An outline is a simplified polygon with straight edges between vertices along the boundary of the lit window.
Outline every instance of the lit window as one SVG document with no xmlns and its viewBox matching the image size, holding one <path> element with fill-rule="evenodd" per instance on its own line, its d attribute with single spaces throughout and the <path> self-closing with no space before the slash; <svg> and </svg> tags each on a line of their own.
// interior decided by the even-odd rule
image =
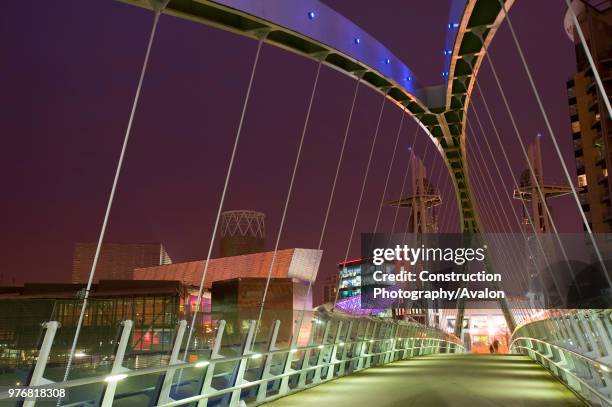
<svg viewBox="0 0 612 407">
<path fill-rule="evenodd" d="M 587 182 L 586 175 L 584 174 L 578 176 L 578 185 L 579 187 L 583 187 L 587 186 Z"/>
<path fill-rule="evenodd" d="M 573 133 L 577 133 L 580 132 L 580 123 L 577 121 L 571 123 L 572 131 Z"/>
</svg>

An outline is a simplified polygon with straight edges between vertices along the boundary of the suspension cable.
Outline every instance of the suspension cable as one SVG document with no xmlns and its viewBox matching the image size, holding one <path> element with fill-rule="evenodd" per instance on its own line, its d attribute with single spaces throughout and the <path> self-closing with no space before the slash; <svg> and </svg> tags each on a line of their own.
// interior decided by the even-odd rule
<svg viewBox="0 0 612 407">
<path fill-rule="evenodd" d="M 519 216 L 514 207 L 510 194 L 506 194 L 517 225 L 525 243 L 535 270 L 537 266 L 535 259 L 535 255 L 531 246 L 528 242 L 527 234 L 523 227 Z M 472 110 L 476 119 L 490 156 L 493 157 L 493 151 L 485 132 L 473 99 L 472 100 Z M 535 227 L 531 218 L 527 215 L 527 220 L 533 231 L 535 236 L 534 237 L 538 242 L 548 269 L 550 269 L 550 264 L 547 257 L 541 242 L 540 237 L 536 233 Z M 494 165 L 499 178 L 503 183 L 503 177 L 500 169 L 497 160 L 493 160 Z M 508 169 L 512 176 L 514 186 L 518 191 L 518 186 L 511 167 L 509 161 L 507 160 Z M 542 284 L 542 288 L 547 292 L 547 289 L 543 282 L 541 274 L 538 271 L 538 276 Z M 481 160 L 484 161 L 484 155 L 476 143 Z M 520 201 L 527 214 L 527 204 L 522 200 Z M 492 184 L 494 184 L 493 178 L 490 172 L 487 173 Z M 510 221 L 504 209 L 504 215 L 510 227 Z M 497 136 L 500 137 L 494 122 L 492 123 Z M 499 204 L 503 210 L 503 205 L 498 195 Z M 501 146 L 503 154 L 507 158 L 506 152 L 503 150 L 503 146 Z"/>
<path fill-rule="evenodd" d="M 480 196 L 484 199 L 485 191 L 490 201 L 494 201 L 494 194 L 497 198 L 499 205 L 480 205 L 479 208 L 483 213 L 487 213 L 492 225 L 498 228 L 498 233 L 491 233 L 491 239 L 495 238 L 500 246 L 504 246 L 503 242 L 499 234 L 503 233 L 503 229 L 502 218 L 498 209 L 499 206 L 504 210 L 502 203 L 496 190 L 492 194 L 490 187 L 488 189 L 485 181 L 484 172 L 480 164 L 485 158 L 481 155 L 481 160 L 475 159 L 473 163 L 474 173 L 475 177 L 470 178 L 477 187 L 475 191 L 481 190 Z M 508 266 L 512 261 L 516 266 L 519 271 L 521 267 L 520 262 L 516 256 L 511 256 L 504 250 L 500 252 L 502 253 Z M 522 286 L 527 289 L 528 284 L 524 275 L 519 273 L 522 278 L 519 282 L 523 282 Z M 467 122 L 471 135 L 476 136 L 469 121 Z M 514 272 L 509 274 L 515 282 L 520 279 L 515 278 Z M 477 142 L 472 143 L 479 148 Z M 494 183 L 489 173 L 489 179 Z M 471 150 L 476 152 L 476 148 Z M 504 269 L 502 266 L 500 269 Z"/>
<path fill-rule="evenodd" d="M 396 154 L 404 119 L 406 115 L 404 107 L 401 113 L 401 118 L 394 145 L 393 152 L 390 162 L 384 185 L 383 192 L 382 192 L 377 215 L 373 232 L 376 233 L 378 229 L 379 222 L 382 210 L 384 203 L 389 181 L 392 170 L 393 165 Z"/>
<path fill-rule="evenodd" d="M 476 208 L 485 215 L 488 215 L 488 211 L 484 212 L 484 207 L 481 208 L 478 204 L 477 200 L 477 190 L 478 189 L 474 188 L 474 205 L 477 205 Z M 483 228 L 480 232 L 483 236 L 483 241 L 488 245 L 488 240 L 484 235 L 486 232 L 484 223 L 481 225 Z M 464 146 L 465 150 L 465 159 L 467 164 L 467 162 L 469 152 L 467 142 L 468 139 L 466 138 L 466 142 Z M 502 301 L 505 301 L 507 307 L 512 305 L 510 299 L 505 298 L 504 300 L 500 300 L 500 306 L 503 312 Z M 465 168 L 464 161 L 462 158 L 459 163 L 462 170 L 466 175 L 469 175 Z M 469 181 L 468 185 L 476 185 L 477 176 L 473 177 L 469 177 L 470 183 Z M 510 277 L 516 285 L 517 280 L 516 276 L 510 275 Z M 500 241 L 496 238 L 498 237 L 493 234 L 491 238 L 495 237 L 495 241 Z M 495 218 L 489 215 L 489 217 L 494 219 Z M 490 271 L 488 268 L 488 266 L 486 271 Z M 510 308 L 508 308 L 508 312 L 510 312 Z M 505 254 L 503 255 L 507 258 Z M 520 283 L 518 285 L 520 288 Z"/>
<path fill-rule="evenodd" d="M 502 152 L 506 165 L 511 176 L 514 188 L 518 190 L 519 186 L 513 170 L 505 150 L 501 141 L 500 135 L 483 93 L 477 82 L 477 88 L 480 94 L 495 135 Z M 527 216 L 527 220 L 532 230 L 548 269 L 550 269 L 550 264 L 548 257 L 541 241 L 541 237 L 536 231 L 534 223 L 530 216 Z M 489 153 L 492 157 L 494 156 L 492 148 L 486 135 L 476 107 L 474 99 L 471 100 L 473 112 L 482 134 Z M 515 217 L 521 233 L 526 242 L 528 241 L 527 233 L 522 226 L 519 216 L 512 203 L 512 199 L 509 195 L 510 206 Z M 493 160 L 494 166 L 500 179 L 503 179 L 497 160 Z M 529 244 L 526 244 L 534 263 L 534 267 L 537 271 L 537 266 L 535 260 L 535 256 Z M 526 214 L 529 214 L 526 202 L 521 199 L 520 202 Z M 538 276 L 544 290 L 545 288 L 541 275 L 538 269 Z"/>
<path fill-rule="evenodd" d="M 256 332 L 258 332 L 268 291 L 273 268 L 275 264 L 278 249 L 281 238 L 288 208 L 292 193 L 294 183 L 299 164 L 304 141 L 308 127 L 312 108 L 322 64 L 322 59 L 320 59 L 317 65 L 316 75 L 314 80 L 303 127 L 295 160 L 291 177 L 283 210 L 272 257 L 264 290 L 260 306 L 256 327 Z"/>
<path fill-rule="evenodd" d="M 404 233 L 403 240 L 405 244 L 407 237 L 411 221 L 412 210 L 411 212 L 410 210 L 409 214 L 405 229 L 404 228 Z M 426 145 L 424 151 L 422 159 L 421 157 L 421 161 L 424 165 L 425 158 L 427 155 L 428 150 L 431 143 L 426 143 Z M 416 197 L 415 199 L 414 195 L 418 191 L 412 191 L 413 195 L 413 201 L 412 205 L 414 206 Z M 413 222 L 416 222 L 416 219 L 414 219 Z"/>
<path fill-rule="evenodd" d="M 477 81 L 476 85 L 478 90 L 487 114 L 492 125 L 499 145 L 513 180 L 514 186 L 517 190 L 519 187 L 518 181 L 513 171 L 498 130 L 494 120 L 486 98 Z M 502 93 L 502 98 L 506 104 L 506 110 L 510 117 L 513 124 L 515 135 L 520 145 L 531 175 L 536 179 L 534 170 L 529 159 L 527 152 L 512 113 L 505 97 L 505 93 L 499 88 Z M 534 236 L 550 270 L 553 283 L 560 297 L 562 297 L 559 285 L 553 272 L 550 268 L 550 263 L 547 255 L 541 240 L 540 232 L 536 228 L 531 217 L 527 214 L 527 218 L 534 234 Z M 573 275 L 569 261 L 562 242 L 557 231 L 556 225 L 553 218 L 549 216 L 548 208 L 544 208 L 545 214 L 549 217 L 553 231 L 562 253 Z M 545 202 L 544 195 L 541 189 L 540 183 L 535 180 L 536 188 L 542 201 Z M 529 213 L 525 202 L 521 200 L 525 213 Z M 489 63 L 495 75 L 497 74 L 490 58 L 489 57 Z M 545 289 L 544 285 L 542 288 Z"/>
<path fill-rule="evenodd" d="M 104 216 L 86 288 L 83 296 L 83 300 L 65 371 L 63 381 L 67 380 L 75 353 L 87 306 L 88 301 L 102 246 L 119 178 L 123 164 L 130 135 L 147 67 L 159 20 L 167 1 L 159 5 L 154 11 L 153 22 L 149 36 L 144 59 L 131 109 L 127 126 L 124 136 L 123 142 L 113 181 Z"/>
<path fill-rule="evenodd" d="M 540 111 L 543 117 L 554 146 L 558 157 L 561 164 L 566 178 L 572 190 L 572 194 L 574 198 L 586 229 L 607 281 L 610 288 L 612 288 L 612 282 L 596 241 L 590 225 L 580 202 L 575 186 L 563 157 L 547 114 L 544 108 L 541 98 L 537 89 L 514 29 L 505 5 L 502 0 L 498 0 L 503 9 L 507 19 L 511 34 L 521 59 L 524 68 L 526 72 Z M 490 62 L 487 51 L 486 55 Z"/>
<path fill-rule="evenodd" d="M 224 204 L 228 186 L 234 163 L 247 109 L 250 96 L 254 81 L 257 66 L 265 37 L 265 35 L 258 40 L 257 47 L 244 100 L 232 151 L 230 158 L 222 192 L 214 225 L 206 259 L 199 287 L 195 310 L 192 319 L 184 353 L 183 360 L 186 360 L 191 345 L 191 341 L 195 327 L 197 314 L 200 310 L 205 280 L 211 257 L 215 238 Z"/>
<path fill-rule="evenodd" d="M 399 197 L 399 200 L 401 200 L 404 194 L 405 189 L 411 163 L 413 159 L 414 155 L 414 148 L 419 128 L 421 127 L 417 123 L 412 140 L 411 144 L 409 144 L 408 148 L 410 152 L 409 158 L 407 162 L 406 169 L 403 177 L 401 189 Z M 400 207 L 399 205 L 396 207 L 390 235 L 394 233 L 396 225 Z"/>
<path fill-rule="evenodd" d="M 503 219 L 505 219 L 505 220 L 510 232 L 515 238 L 510 240 L 513 242 L 513 245 L 518 251 L 514 253 L 520 253 L 521 249 L 519 243 L 516 238 L 516 234 L 512 232 L 512 226 L 506 210 L 496 187 L 496 184 L 491 174 L 488 170 L 489 166 L 484 166 L 486 169 L 482 169 L 485 158 L 478 142 L 473 143 L 477 148 L 472 150 L 479 155 L 480 160 L 476 159 L 475 162 L 475 166 L 479 171 L 482 177 L 486 173 L 494 192 L 492 193 L 490 188 L 486 188 L 490 199 L 493 201 L 493 195 L 497 199 L 498 206 L 492 205 L 493 211 L 494 209 L 493 219 L 499 221 L 499 233 L 503 233 Z M 515 211 L 511 200 L 510 205 L 513 211 L 519 230 L 525 240 L 526 240 L 525 232 L 522 230 L 520 221 Z M 475 132 L 472 128 L 470 122 L 467 123 L 471 133 L 475 136 Z M 528 281 L 521 272 L 521 275 L 528 290 Z M 533 254 L 530 247 L 527 246 L 531 258 L 533 261 Z M 518 270 L 520 270 L 520 263 L 516 257 L 512 255 L 519 266 Z M 482 125 L 479 120 L 477 121 L 484 136 Z M 501 217 L 498 208 L 500 208 L 504 218 Z M 486 182 L 483 180 L 482 186 L 487 186 Z M 500 181 L 502 181 L 501 174 L 500 175 Z"/>
<path fill-rule="evenodd" d="M 521 150 L 525 159 L 539 195 L 542 202 L 546 202 L 545 196 L 543 192 L 540 184 L 537 180 L 536 174 L 519 131 L 515 119 L 500 81 L 491 57 L 487 51 L 485 54 L 499 90 L 508 114 L 511 120 L 515 134 L 521 148 Z M 564 246 L 560 238 L 556 224 L 549 211 L 546 205 L 542 206 L 546 215 L 550 221 L 555 236 L 573 279 L 576 280 Z M 490 112 L 483 93 L 478 83 L 476 84 L 488 113 Z M 554 276 L 554 274 L 551 269 L 551 275 Z M 500 140 L 500 145 L 503 147 Z"/>
<path fill-rule="evenodd" d="M 365 188 L 367 181 L 369 171 L 378 135 L 383 113 L 386 100 L 386 92 L 382 98 L 378 119 L 371 146 L 364 176 L 356 210 L 352 226 L 347 245 L 346 254 L 345 252 L 344 264 L 348 259 L 348 258 L 357 221 L 359 214 Z M 335 309 L 338 297 L 339 291 L 338 289 L 336 292 L 333 309 Z"/>
<path fill-rule="evenodd" d="M 359 88 L 363 77 L 359 75 L 356 80 L 354 92 L 342 142 L 330 193 L 317 247 L 317 251 L 321 250 L 333 201 L 345 150 L 354 111 L 356 104 Z M 317 265 L 313 265 L 305 299 L 311 294 L 314 277 L 318 269 Z M 305 312 L 306 304 L 304 300 L 298 325 L 296 330 L 298 334 L 294 334 L 294 338 L 297 338 L 301 329 Z"/>
</svg>

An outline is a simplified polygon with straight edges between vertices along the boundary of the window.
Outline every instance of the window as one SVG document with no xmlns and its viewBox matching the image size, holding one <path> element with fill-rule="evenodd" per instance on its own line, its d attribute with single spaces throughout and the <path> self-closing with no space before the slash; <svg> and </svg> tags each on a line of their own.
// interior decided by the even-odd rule
<svg viewBox="0 0 612 407">
<path fill-rule="evenodd" d="M 578 185 L 579 187 L 583 187 L 587 186 L 587 179 L 585 174 L 583 174 L 578 176 Z"/>
<path fill-rule="evenodd" d="M 577 121 L 571 123 L 572 131 L 572 133 L 579 133 L 580 131 L 580 123 Z"/>
</svg>

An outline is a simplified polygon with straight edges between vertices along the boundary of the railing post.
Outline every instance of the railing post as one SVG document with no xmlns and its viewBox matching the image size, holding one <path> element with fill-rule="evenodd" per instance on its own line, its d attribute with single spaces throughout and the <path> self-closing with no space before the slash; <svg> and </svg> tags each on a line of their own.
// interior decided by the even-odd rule
<svg viewBox="0 0 612 407">
<path fill-rule="evenodd" d="M 577 314 L 577 318 L 587 340 L 589 345 L 592 350 L 592 354 L 596 359 L 603 356 L 599 347 L 597 341 L 585 316 L 580 310 Z"/>
<path fill-rule="evenodd" d="M 332 346 L 328 363 L 328 368 L 326 376 L 326 380 L 330 380 L 334 377 L 335 363 L 339 360 L 335 357 L 339 346 L 342 347 L 346 346 L 341 341 L 341 334 L 343 323 L 343 321 L 338 321 L 338 326 L 333 345 Z"/>
<path fill-rule="evenodd" d="M 597 313 L 591 310 L 590 315 L 591 313 L 591 319 L 595 330 L 597 331 L 598 337 L 605 352 L 608 357 L 612 355 L 612 345 L 610 342 L 610 340 L 602 321 Z"/>
<path fill-rule="evenodd" d="M 301 366 L 300 367 L 300 372 L 298 382 L 298 388 L 304 388 L 306 385 L 306 381 L 309 371 L 305 370 L 310 366 L 310 358 L 311 350 L 310 348 L 305 351 Z M 313 337 L 314 331 L 314 321 L 311 321 L 311 328 L 307 345 L 310 346 L 314 345 Z"/>
<path fill-rule="evenodd" d="M 206 366 L 206 370 L 200 391 L 201 396 L 216 390 L 211 386 L 216 364 L 216 360 L 224 358 L 220 353 L 226 320 L 219 320 L 217 327 L 217 331 L 211 352 L 210 359 Z M 198 401 L 198 407 L 207 407 L 208 398 L 203 398 Z"/>
<path fill-rule="evenodd" d="M 348 351 L 349 346 L 345 345 L 340 351 L 340 364 L 339 369 L 338 376 L 343 376 L 345 373 L 345 366 L 346 362 L 345 362 Z M 352 319 L 349 323 L 345 337 L 345 343 L 350 341 L 350 337 L 353 327 L 353 323 Z M 354 345 L 351 345 L 353 348 L 354 349 Z"/>
<path fill-rule="evenodd" d="M 329 333 L 330 328 L 331 320 L 327 320 L 322 339 L 320 347 L 321 347 L 317 358 L 316 366 L 315 372 L 313 378 L 313 383 L 318 383 L 321 381 L 322 365 L 324 361 L 324 357 L 325 353 L 326 343 Z"/>
<path fill-rule="evenodd" d="M 387 364 L 393 360 L 394 351 L 395 347 L 395 338 L 397 333 L 398 325 L 395 325 L 391 327 L 388 347 L 385 353 L 383 361 L 383 364 Z"/>
<path fill-rule="evenodd" d="M 133 323 L 131 320 L 126 320 L 121 323 L 123 327 L 109 378 L 113 379 L 108 380 L 101 405 L 101 407 L 111 407 L 113 403 L 116 389 L 119 379 L 112 378 L 113 375 L 117 375 L 125 371 L 130 370 L 122 366 L 122 365 L 129 340 Z"/>
<path fill-rule="evenodd" d="M 242 357 L 238 363 L 238 367 L 232 383 L 231 382 L 231 387 L 239 386 L 245 383 L 244 375 L 248 362 L 249 356 L 255 354 L 252 350 L 252 345 L 255 339 L 255 332 L 257 321 L 251 320 L 249 322 L 249 326 L 247 334 L 242 346 L 241 353 Z M 240 401 L 241 389 L 232 390 L 229 406 L 232 407 L 237 407 Z"/>
<path fill-rule="evenodd" d="M 45 335 L 39 351 L 35 367 L 29 382 L 26 386 L 30 387 L 52 383 L 51 381 L 43 378 L 43 377 L 55 335 L 59 326 L 58 321 L 50 321 L 42 324 L 45 329 Z M 22 407 L 33 407 L 35 404 L 35 400 L 25 400 Z"/>
<path fill-rule="evenodd" d="M 183 362 L 179 357 L 179 354 L 187 324 L 187 320 L 181 320 L 179 323 L 178 328 L 170 358 L 168 363 L 169 367 L 176 364 Z M 170 394 L 176 369 L 169 368 L 165 373 L 160 392 L 156 404 L 163 404 L 170 401 Z"/>
<path fill-rule="evenodd" d="M 270 369 L 272 362 L 273 357 L 270 352 L 277 349 L 276 344 L 277 337 L 280 326 L 281 321 L 276 319 L 273 323 L 271 332 L 268 340 L 267 351 L 268 353 L 265 359 L 260 378 L 263 382 L 259 386 L 256 400 L 259 403 L 264 401 L 267 395 L 267 389 L 268 383 L 267 379 L 271 376 L 270 373 Z M 290 360 L 291 353 L 287 353 L 287 360 Z M 282 370 L 284 374 L 286 368 Z M 291 345 L 293 348 L 293 339 Z M 286 379 L 283 376 L 282 380 Z"/>
<path fill-rule="evenodd" d="M 369 338 L 370 326 L 374 326 L 372 322 L 368 321 L 362 340 L 359 344 L 359 350 L 357 366 L 355 370 L 360 370 L 364 368 L 364 361 L 366 357 L 366 344 Z"/>
<path fill-rule="evenodd" d="M 576 315 L 566 317 L 568 321 L 567 323 L 569 327 L 573 333 L 573 335 L 576 340 L 576 346 L 583 350 L 586 354 L 589 350 L 588 346 L 585 341 L 584 335 L 582 334 L 581 329 L 578 322 L 578 316 Z"/>
<path fill-rule="evenodd" d="M 366 349 L 364 365 L 363 367 L 366 368 L 370 367 L 371 364 L 372 352 L 373 345 L 377 335 L 380 335 L 380 330 L 381 324 L 379 323 L 374 323 L 372 333 L 370 340 L 367 341 L 365 345 Z"/>
</svg>

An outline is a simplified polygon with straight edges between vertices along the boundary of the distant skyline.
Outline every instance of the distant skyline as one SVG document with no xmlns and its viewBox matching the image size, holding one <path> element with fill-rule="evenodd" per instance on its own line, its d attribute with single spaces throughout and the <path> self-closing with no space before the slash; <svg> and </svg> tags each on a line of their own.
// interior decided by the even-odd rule
<svg viewBox="0 0 612 407">
<path fill-rule="evenodd" d="M 151 12 L 111 0 L 37 2 L 19 2 L 7 3 L 0 18 L 0 51 L 6 58 L 0 66 L 1 94 L 0 131 L 4 136 L 4 156 L 0 163 L 4 193 L 0 205 L 1 220 L 0 243 L 5 281 L 69 281 L 74 243 L 97 240 L 151 24 Z M 105 242 L 161 242 L 175 262 L 205 258 L 255 48 L 253 40 L 173 17 L 162 15 Z M 273 248 L 316 66 L 314 62 L 268 45 L 263 50 L 224 209 L 255 209 L 266 213 L 267 249 Z M 330 69 L 323 69 L 280 248 L 316 248 L 354 86 L 353 80 Z M 414 70 L 421 83 L 440 84 L 450 1 L 413 2 L 389 1 L 373 3 L 365 0 L 325 0 L 327 4 L 375 36 Z M 574 47 L 563 31 L 564 2 L 531 2 L 516 0 L 510 14 L 571 172 L 575 175 L 565 82 L 575 71 Z M 361 88 L 324 245 L 325 251 L 319 276 L 327 276 L 344 257 L 381 97 L 366 86 Z M 493 41 L 491 51 L 526 143 L 541 132 L 549 182 L 563 182 L 560 167 L 505 23 Z M 387 102 L 356 232 L 372 232 L 400 117 L 400 110 Z M 526 167 L 486 62 L 479 76 L 518 175 Z M 397 199 L 408 155 L 407 146 L 416 128 L 412 120 L 406 120 L 386 199 Z M 573 198 L 564 196 L 552 204 L 561 232 L 582 230 Z M 429 171 L 439 168 L 440 160 L 430 144 L 425 161 Z M 429 142 L 421 131 L 413 149 L 422 156 Z M 384 208 L 381 231 L 390 228 L 394 210 Z M 454 196 L 447 194 L 443 210 L 455 210 Z M 353 258 L 359 255 L 359 240 L 356 234 L 351 251 Z M 481 118 L 485 117 L 479 95 L 475 103 Z M 468 135 L 468 144 L 483 137 Z M 400 224 L 405 225 L 407 212 L 401 213 Z M 512 184 L 504 168 L 505 185 Z M 440 188 L 449 180 L 445 173 Z"/>
</svg>

